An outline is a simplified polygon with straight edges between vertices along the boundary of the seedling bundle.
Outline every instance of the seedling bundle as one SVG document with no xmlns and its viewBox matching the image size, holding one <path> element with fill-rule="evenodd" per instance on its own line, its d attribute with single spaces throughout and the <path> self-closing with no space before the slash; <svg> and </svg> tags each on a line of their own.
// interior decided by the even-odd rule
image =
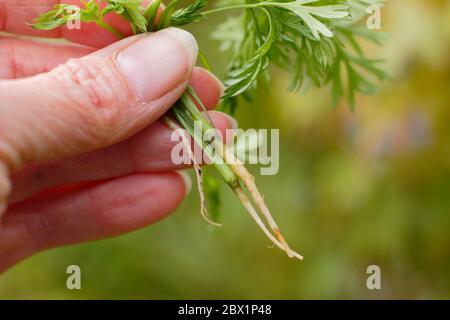
<svg viewBox="0 0 450 320">
<path fill-rule="evenodd" d="M 368 30 L 365 24 L 367 7 L 382 6 L 384 0 L 244 0 L 240 1 L 232 0 L 216 1 L 214 8 L 206 9 L 206 0 L 185 1 L 171 0 L 163 5 L 162 0 L 156 0 L 147 5 L 139 0 L 90 0 L 82 3 L 82 8 L 62 3 L 36 18 L 33 25 L 35 29 L 46 30 L 61 27 L 76 19 L 86 22 L 93 22 L 120 38 L 124 37 L 119 31 L 105 22 L 105 17 L 112 13 L 120 15 L 128 21 L 134 33 L 154 32 L 169 27 L 180 27 L 193 23 L 208 23 L 207 18 L 214 14 L 222 14 L 226 19 L 213 30 L 212 36 L 229 55 L 228 71 L 224 81 L 226 89 L 222 99 L 222 107 L 232 112 L 236 107 L 239 96 L 250 97 L 254 88 L 270 81 L 270 65 L 274 65 L 287 71 L 291 75 L 290 91 L 299 90 L 307 83 L 320 87 L 330 87 L 334 104 L 345 96 L 351 108 L 355 106 L 356 93 L 371 94 L 377 90 L 372 80 L 382 80 L 388 77 L 378 66 L 381 61 L 367 58 L 360 43 L 361 38 L 380 44 L 381 40 L 378 33 Z M 256 185 L 254 178 L 230 148 L 219 139 L 211 138 L 208 142 L 201 139 L 203 133 L 213 128 L 212 122 L 199 109 L 205 109 L 196 94 L 190 87 L 164 118 L 172 129 L 183 128 L 187 133 L 185 144 L 190 145 L 190 138 L 194 139 L 208 157 L 221 177 L 231 189 L 247 211 L 270 240 L 291 258 L 304 259 L 301 255 L 291 249 L 280 231 Z M 205 203 L 205 195 L 213 200 L 217 197 L 216 184 L 202 183 L 204 178 L 202 169 L 196 164 L 195 169 L 199 181 L 202 215 L 213 224 L 208 215 Z M 200 54 L 203 64 L 209 68 L 211 60 Z M 201 190 L 212 186 L 216 189 Z"/>
</svg>

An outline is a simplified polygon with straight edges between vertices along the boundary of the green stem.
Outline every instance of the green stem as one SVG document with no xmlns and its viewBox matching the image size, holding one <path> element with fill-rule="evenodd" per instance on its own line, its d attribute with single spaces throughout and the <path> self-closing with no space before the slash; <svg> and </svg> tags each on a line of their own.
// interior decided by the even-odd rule
<svg viewBox="0 0 450 320">
<path fill-rule="evenodd" d="M 96 21 L 96 24 L 102 28 L 105 29 L 113 34 L 120 39 L 126 38 L 125 37 L 122 33 L 112 26 L 102 21 Z"/>
<path fill-rule="evenodd" d="M 206 118 L 203 117 L 189 95 L 185 93 L 182 97 L 170 110 L 174 117 L 184 129 L 188 131 L 189 134 L 202 149 L 212 162 L 215 167 L 226 183 L 234 190 L 239 185 L 239 181 L 236 175 L 220 156 L 209 147 L 203 139 L 203 134 L 206 130 L 214 128 L 209 123 Z M 196 110 L 195 114 L 191 112 L 192 108 Z M 201 127 L 197 127 L 199 122 L 201 123 Z"/>
<path fill-rule="evenodd" d="M 262 7 L 269 6 L 276 6 L 277 4 L 278 3 L 264 2 L 259 2 L 261 3 L 248 4 L 232 5 L 209 10 L 202 12 L 202 15 L 209 15 L 211 14 L 229 10 L 240 9 L 245 9 Z"/>
</svg>

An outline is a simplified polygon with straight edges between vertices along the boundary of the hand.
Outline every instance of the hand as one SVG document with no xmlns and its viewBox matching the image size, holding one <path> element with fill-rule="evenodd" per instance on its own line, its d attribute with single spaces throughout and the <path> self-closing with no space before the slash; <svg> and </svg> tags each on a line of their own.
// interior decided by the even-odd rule
<svg viewBox="0 0 450 320">
<path fill-rule="evenodd" d="M 170 129 L 159 119 L 183 93 L 188 83 L 195 89 L 206 106 L 211 109 L 218 101 L 222 89 L 215 77 L 202 69 L 194 67 L 197 55 L 197 46 L 193 37 L 187 32 L 177 29 L 169 29 L 149 35 L 134 36 L 112 44 L 116 39 L 107 32 L 93 25 L 83 25 L 81 30 L 55 30 L 47 32 L 37 32 L 26 25 L 40 12 L 48 10 L 50 6 L 39 6 L 37 1 L 16 1 L 0 0 L 0 30 L 18 34 L 60 37 L 90 46 L 49 44 L 10 37 L 0 37 L 0 214 L 3 214 L 0 226 L 0 272 L 5 270 L 22 259 L 47 248 L 112 236 L 146 226 L 166 216 L 176 208 L 187 191 L 186 181 L 175 170 L 181 169 L 173 164 L 170 158 L 171 150 Z M 233 120 L 218 112 L 211 112 L 211 117 L 220 130 L 233 126 Z M 114 16 L 110 23 L 126 34 L 130 34 L 126 22 Z"/>
</svg>

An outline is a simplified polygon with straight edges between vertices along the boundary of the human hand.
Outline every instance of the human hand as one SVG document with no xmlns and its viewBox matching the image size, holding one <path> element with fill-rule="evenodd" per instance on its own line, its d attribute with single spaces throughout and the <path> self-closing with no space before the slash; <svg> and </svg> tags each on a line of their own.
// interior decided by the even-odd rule
<svg viewBox="0 0 450 320">
<path fill-rule="evenodd" d="M 214 77 L 203 69 L 194 67 L 197 55 L 197 46 L 193 37 L 187 32 L 177 29 L 169 29 L 149 35 L 134 36 L 115 43 L 112 35 L 94 25 L 87 24 L 80 30 L 35 31 L 26 25 L 40 12 L 47 11 L 52 5 L 38 5 L 38 1 L 23 0 L 17 1 L 0 0 L 0 29 L 15 34 L 65 38 L 73 42 L 90 46 L 49 44 L 0 35 L 0 216 L 0 272 L 5 270 L 22 259 L 47 248 L 112 236 L 146 226 L 166 216 L 178 206 L 187 191 L 186 180 L 174 170 L 182 169 L 173 164 L 170 158 L 172 146 L 170 129 L 159 119 L 182 94 L 189 82 L 207 107 L 212 108 L 218 101 L 223 87 Z M 219 112 L 210 112 L 215 125 L 221 130 L 234 126 L 233 120 Z M 112 17 L 110 23 L 129 36 L 128 24 L 119 17 Z M 53 1 L 42 1 L 47 4 Z"/>
</svg>

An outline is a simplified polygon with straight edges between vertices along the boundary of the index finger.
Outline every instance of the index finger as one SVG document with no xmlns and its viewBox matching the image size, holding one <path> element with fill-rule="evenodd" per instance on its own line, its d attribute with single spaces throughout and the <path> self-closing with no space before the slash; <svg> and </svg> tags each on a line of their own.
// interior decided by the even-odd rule
<svg viewBox="0 0 450 320">
<path fill-rule="evenodd" d="M 64 38 L 70 41 L 96 48 L 100 48 L 108 45 L 118 40 L 118 38 L 106 30 L 93 23 L 82 23 L 80 29 L 69 30 L 66 26 L 47 31 L 36 30 L 31 27 L 30 23 L 41 14 L 53 9 L 54 5 L 58 4 L 62 2 L 73 5 L 82 6 L 81 0 L 0 0 L 0 31 L 4 31 L 16 34 L 52 38 Z M 105 21 L 126 36 L 132 35 L 132 32 L 129 23 L 123 18 L 115 14 L 110 14 L 105 17 Z M 151 1 L 145 0 L 143 4 L 149 3 Z"/>
</svg>

